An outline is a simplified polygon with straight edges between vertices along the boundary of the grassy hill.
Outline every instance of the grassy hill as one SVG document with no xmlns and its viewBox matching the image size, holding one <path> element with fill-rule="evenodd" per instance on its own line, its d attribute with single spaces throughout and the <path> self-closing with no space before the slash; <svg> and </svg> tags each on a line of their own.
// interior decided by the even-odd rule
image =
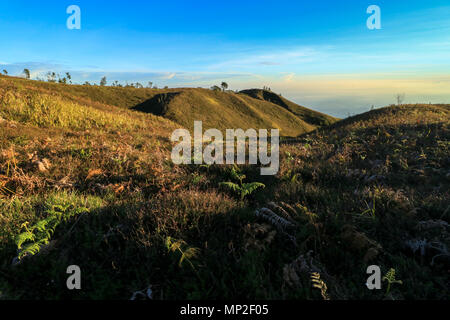
<svg viewBox="0 0 450 320">
<path fill-rule="evenodd" d="M 159 94 L 139 105 L 134 108 L 136 110 L 161 115 L 192 130 L 194 120 L 202 120 L 205 128 L 215 128 L 222 130 L 229 128 L 239 128 L 246 129 L 250 128 L 261 129 L 278 128 L 282 136 L 296 136 L 317 129 L 317 124 L 299 117 L 288 109 L 268 101 L 255 99 L 245 94 L 239 94 L 232 92 L 225 92 L 202 89 L 172 89 Z M 315 115 L 322 116 L 310 109 L 311 119 Z"/>
<path fill-rule="evenodd" d="M 32 81 L 21 78 L 0 75 L 1 85 L 4 89 L 8 87 L 13 88 L 17 87 L 36 92 L 47 94 L 58 94 L 69 100 L 79 102 L 86 104 L 99 103 L 105 105 L 110 105 L 125 108 L 130 108 L 146 100 L 151 98 L 158 93 L 157 89 L 144 88 L 140 89 L 131 87 L 116 87 L 92 85 L 74 85 L 54 83 L 39 81 Z"/>
<path fill-rule="evenodd" d="M 270 91 L 258 89 L 250 89 L 241 91 L 240 93 L 244 94 L 256 99 L 269 102 L 275 104 L 284 108 L 294 114 L 301 119 L 307 123 L 311 124 L 315 126 L 324 126 L 329 125 L 339 120 L 333 117 L 304 107 L 296 104 L 288 100 L 281 96 Z"/>
<path fill-rule="evenodd" d="M 261 177 L 257 166 L 175 166 L 170 159 L 171 143 L 167 140 L 173 129 L 181 125 L 162 117 L 126 109 L 128 98 L 138 105 L 162 93 L 154 90 L 91 87 L 89 95 L 81 86 L 62 86 L 0 77 L 0 299 L 130 299 L 134 293 L 152 289 L 154 299 L 418 299 L 445 299 L 449 296 L 448 260 L 450 209 L 450 105 L 390 106 L 347 119 L 306 134 L 280 147 L 281 167 L 276 177 Z M 253 105 L 255 99 L 242 94 L 219 93 L 177 89 L 169 92 L 182 92 L 168 98 L 168 109 L 155 109 L 152 113 L 167 114 L 180 97 L 227 101 L 225 111 L 237 100 Z M 394 283 L 389 289 L 383 280 L 383 290 L 370 291 L 365 287 L 367 265 L 380 265 L 383 275 L 393 268 L 402 284 Z M 234 181 L 238 175 L 244 183 L 259 182 L 266 186 L 244 197 L 223 187 L 220 183 Z M 81 266 L 83 290 L 68 291 L 66 267 L 74 264 Z M 123 91 L 130 95 L 114 107 L 112 96 Z M 321 289 L 313 286 L 312 273 L 319 273 L 321 281 L 314 279 Z M 269 108 L 273 103 L 263 101 L 259 108 Z"/>
<path fill-rule="evenodd" d="M 303 232 L 297 240 L 301 242 L 304 251 L 314 250 L 314 263 L 321 266 L 321 273 L 328 274 L 328 288 L 335 288 L 334 294 L 346 298 L 356 296 L 363 299 L 440 299 L 449 293 L 449 279 L 445 271 L 450 265 L 448 250 L 450 246 L 450 105 L 402 105 L 378 109 L 340 121 L 331 126 L 303 136 L 293 144 L 286 144 L 282 149 L 286 157 L 280 173 L 282 183 L 277 185 L 273 195 L 274 201 L 301 206 L 310 227 L 302 226 Z M 365 280 L 365 269 L 372 264 L 379 265 L 384 273 L 393 268 L 403 284 L 386 292 L 386 282 L 382 291 L 374 292 L 360 286 Z M 290 272 L 303 273 L 294 262 L 289 268 Z"/>
<path fill-rule="evenodd" d="M 131 109 L 164 117 L 188 129 L 193 129 L 194 120 L 202 120 L 205 129 L 214 128 L 222 130 L 230 128 L 239 128 L 246 129 L 250 128 L 259 129 L 278 128 L 283 136 L 296 136 L 313 130 L 320 126 L 336 122 L 335 118 L 298 106 L 293 103 L 283 99 L 291 108 L 280 105 L 267 100 L 255 99 L 246 94 L 237 94 L 233 92 L 218 92 L 206 89 L 183 88 L 177 89 L 159 89 L 88 86 L 59 84 L 37 81 L 31 81 L 19 78 L 5 77 L 0 76 L 0 86 L 4 88 L 9 86 L 13 88 L 18 87 L 30 91 L 46 94 L 57 94 L 69 101 L 94 106 L 103 106 L 108 105 Z"/>
</svg>

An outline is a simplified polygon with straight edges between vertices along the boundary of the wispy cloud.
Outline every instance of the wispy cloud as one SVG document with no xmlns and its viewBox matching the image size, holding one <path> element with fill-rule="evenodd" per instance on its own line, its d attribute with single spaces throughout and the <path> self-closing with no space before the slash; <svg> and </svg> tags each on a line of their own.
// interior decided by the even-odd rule
<svg viewBox="0 0 450 320">
<path fill-rule="evenodd" d="M 280 64 L 279 62 L 267 61 L 262 61 L 258 64 L 269 66 L 281 65 Z"/>
<path fill-rule="evenodd" d="M 260 68 L 262 66 L 288 66 L 294 64 L 298 65 L 314 61 L 316 59 L 320 56 L 320 52 L 318 49 L 310 47 L 300 47 L 298 48 L 292 48 L 280 49 L 270 48 L 260 49 L 256 52 L 253 50 L 249 52 L 249 49 L 242 48 L 235 53 L 230 53 L 227 55 L 220 55 L 215 58 L 217 61 L 206 66 L 206 69 L 213 70 L 230 70 L 243 69 L 247 70 Z"/>
<path fill-rule="evenodd" d="M 288 83 L 293 81 L 294 77 L 295 77 L 295 73 L 289 73 L 287 74 L 282 78 L 284 82 L 288 82 Z"/>
</svg>

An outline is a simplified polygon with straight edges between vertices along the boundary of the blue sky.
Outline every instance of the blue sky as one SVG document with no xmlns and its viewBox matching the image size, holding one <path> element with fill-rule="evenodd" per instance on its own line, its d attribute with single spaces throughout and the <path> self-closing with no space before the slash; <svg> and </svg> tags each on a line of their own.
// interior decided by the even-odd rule
<svg viewBox="0 0 450 320">
<path fill-rule="evenodd" d="M 26 66 L 36 78 L 50 70 L 62 73 L 69 71 L 77 82 L 98 82 L 104 74 L 110 82 L 114 80 L 145 83 L 151 81 L 159 86 L 184 87 L 209 87 L 224 80 L 234 89 L 267 86 L 300 104 L 338 116 L 344 116 L 365 111 L 373 105 L 377 107 L 392 103 L 396 93 L 406 93 L 406 102 L 450 102 L 450 4 L 448 0 L 330 1 L 319 0 L 315 1 L 185 1 L 41 1 L 33 3 L 21 0 L 11 1 L 0 0 L 0 69 L 7 69 L 10 74 L 19 75 Z M 81 30 L 68 30 L 66 7 L 75 4 L 81 8 Z M 368 18 L 367 7 L 374 4 L 381 8 L 381 30 L 369 30 L 365 24 Z"/>
</svg>

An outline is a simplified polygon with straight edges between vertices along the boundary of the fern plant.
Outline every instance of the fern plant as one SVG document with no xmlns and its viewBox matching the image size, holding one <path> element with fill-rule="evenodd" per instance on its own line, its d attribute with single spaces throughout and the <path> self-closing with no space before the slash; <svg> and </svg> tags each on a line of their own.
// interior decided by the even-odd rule
<svg viewBox="0 0 450 320">
<path fill-rule="evenodd" d="M 181 255 L 178 265 L 181 268 L 184 261 L 187 261 L 194 270 L 195 270 L 194 264 L 190 261 L 198 255 L 199 251 L 199 248 L 189 247 L 187 244 L 184 240 L 177 240 L 169 236 L 169 237 L 166 238 L 166 248 L 167 248 L 169 252 L 179 252 Z"/>
<path fill-rule="evenodd" d="M 375 205 L 376 199 L 374 195 L 372 203 L 372 208 L 365 200 L 366 205 L 368 209 L 362 212 L 361 215 L 363 216 L 369 214 L 370 214 L 371 218 L 375 219 L 376 217 L 376 209 Z"/>
<path fill-rule="evenodd" d="M 319 273 L 315 272 L 314 272 L 312 273 L 311 274 L 311 281 L 313 285 L 313 288 L 319 289 L 321 291 L 321 295 L 324 300 L 330 300 L 330 299 L 327 293 L 328 288 L 327 287 L 326 283 L 321 279 L 321 275 Z"/>
<path fill-rule="evenodd" d="M 285 155 L 287 159 L 287 162 L 291 162 L 295 160 L 295 159 L 291 154 L 291 153 L 287 151 L 286 150 Z"/>
<path fill-rule="evenodd" d="M 395 269 L 391 268 L 382 279 L 383 281 L 387 281 L 388 285 L 387 284 L 386 295 L 389 294 L 391 287 L 392 284 L 402 284 L 404 283 L 400 280 L 397 280 L 396 277 L 396 273 Z"/>
<path fill-rule="evenodd" d="M 230 173 L 231 178 L 239 182 L 242 186 L 243 181 L 246 177 L 246 175 L 240 172 L 240 169 L 235 165 L 231 168 Z"/>
<path fill-rule="evenodd" d="M 251 194 L 260 188 L 265 188 L 265 184 L 257 182 L 247 183 L 242 182 L 247 177 L 243 174 L 242 174 L 236 166 L 233 166 L 230 172 L 231 178 L 238 182 L 237 183 L 231 182 L 222 182 L 218 185 L 232 191 L 239 195 L 241 200 L 244 200 L 245 197 Z"/>
<path fill-rule="evenodd" d="M 52 205 L 46 210 L 47 218 L 39 221 L 29 228 L 27 222 L 21 225 L 26 230 L 18 235 L 15 242 L 19 252 L 18 257 L 19 260 L 28 255 L 34 255 L 38 253 L 43 246 L 48 244 L 58 225 L 62 222 L 67 222 L 70 218 L 89 211 L 86 207 L 76 208 L 69 204 L 64 205 Z"/>
</svg>

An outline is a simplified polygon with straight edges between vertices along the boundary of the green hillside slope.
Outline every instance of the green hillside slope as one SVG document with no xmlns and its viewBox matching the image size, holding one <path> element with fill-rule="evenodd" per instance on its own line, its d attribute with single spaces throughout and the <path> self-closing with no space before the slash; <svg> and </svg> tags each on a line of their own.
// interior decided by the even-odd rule
<svg viewBox="0 0 450 320">
<path fill-rule="evenodd" d="M 312 110 L 296 104 L 288 100 L 281 96 L 270 91 L 258 89 L 250 89 L 248 90 L 244 90 L 240 92 L 249 96 L 256 99 L 267 101 L 280 106 L 288 110 L 297 116 L 304 121 L 310 124 L 317 126 L 325 126 L 333 123 L 339 120 L 338 119 L 328 115 Z"/>
<path fill-rule="evenodd" d="M 136 110 L 161 115 L 187 128 L 192 129 L 195 120 L 202 120 L 205 128 L 216 128 L 222 130 L 229 128 L 280 129 L 280 134 L 286 136 L 296 136 L 314 130 L 317 126 L 303 120 L 288 110 L 270 102 L 255 99 L 243 94 L 237 94 L 233 92 L 223 92 L 204 89 L 186 89 L 174 90 L 161 93 L 134 108 Z"/>
<path fill-rule="evenodd" d="M 46 94 L 57 94 L 66 100 L 92 106 L 96 105 L 100 107 L 108 105 L 131 109 L 164 117 L 173 121 L 183 127 L 191 129 L 195 120 L 202 120 L 205 128 L 229 129 L 228 128 L 280 129 L 280 135 L 293 137 L 314 130 L 320 126 L 327 125 L 336 121 L 336 119 L 297 105 L 281 97 L 282 104 L 274 100 L 254 98 L 251 95 L 231 92 L 219 92 L 206 89 L 183 88 L 173 89 L 124 88 L 120 87 L 77 85 L 60 84 L 37 81 L 32 81 L 19 78 L 0 76 L 0 87 L 22 88 L 26 90 Z"/>
</svg>

